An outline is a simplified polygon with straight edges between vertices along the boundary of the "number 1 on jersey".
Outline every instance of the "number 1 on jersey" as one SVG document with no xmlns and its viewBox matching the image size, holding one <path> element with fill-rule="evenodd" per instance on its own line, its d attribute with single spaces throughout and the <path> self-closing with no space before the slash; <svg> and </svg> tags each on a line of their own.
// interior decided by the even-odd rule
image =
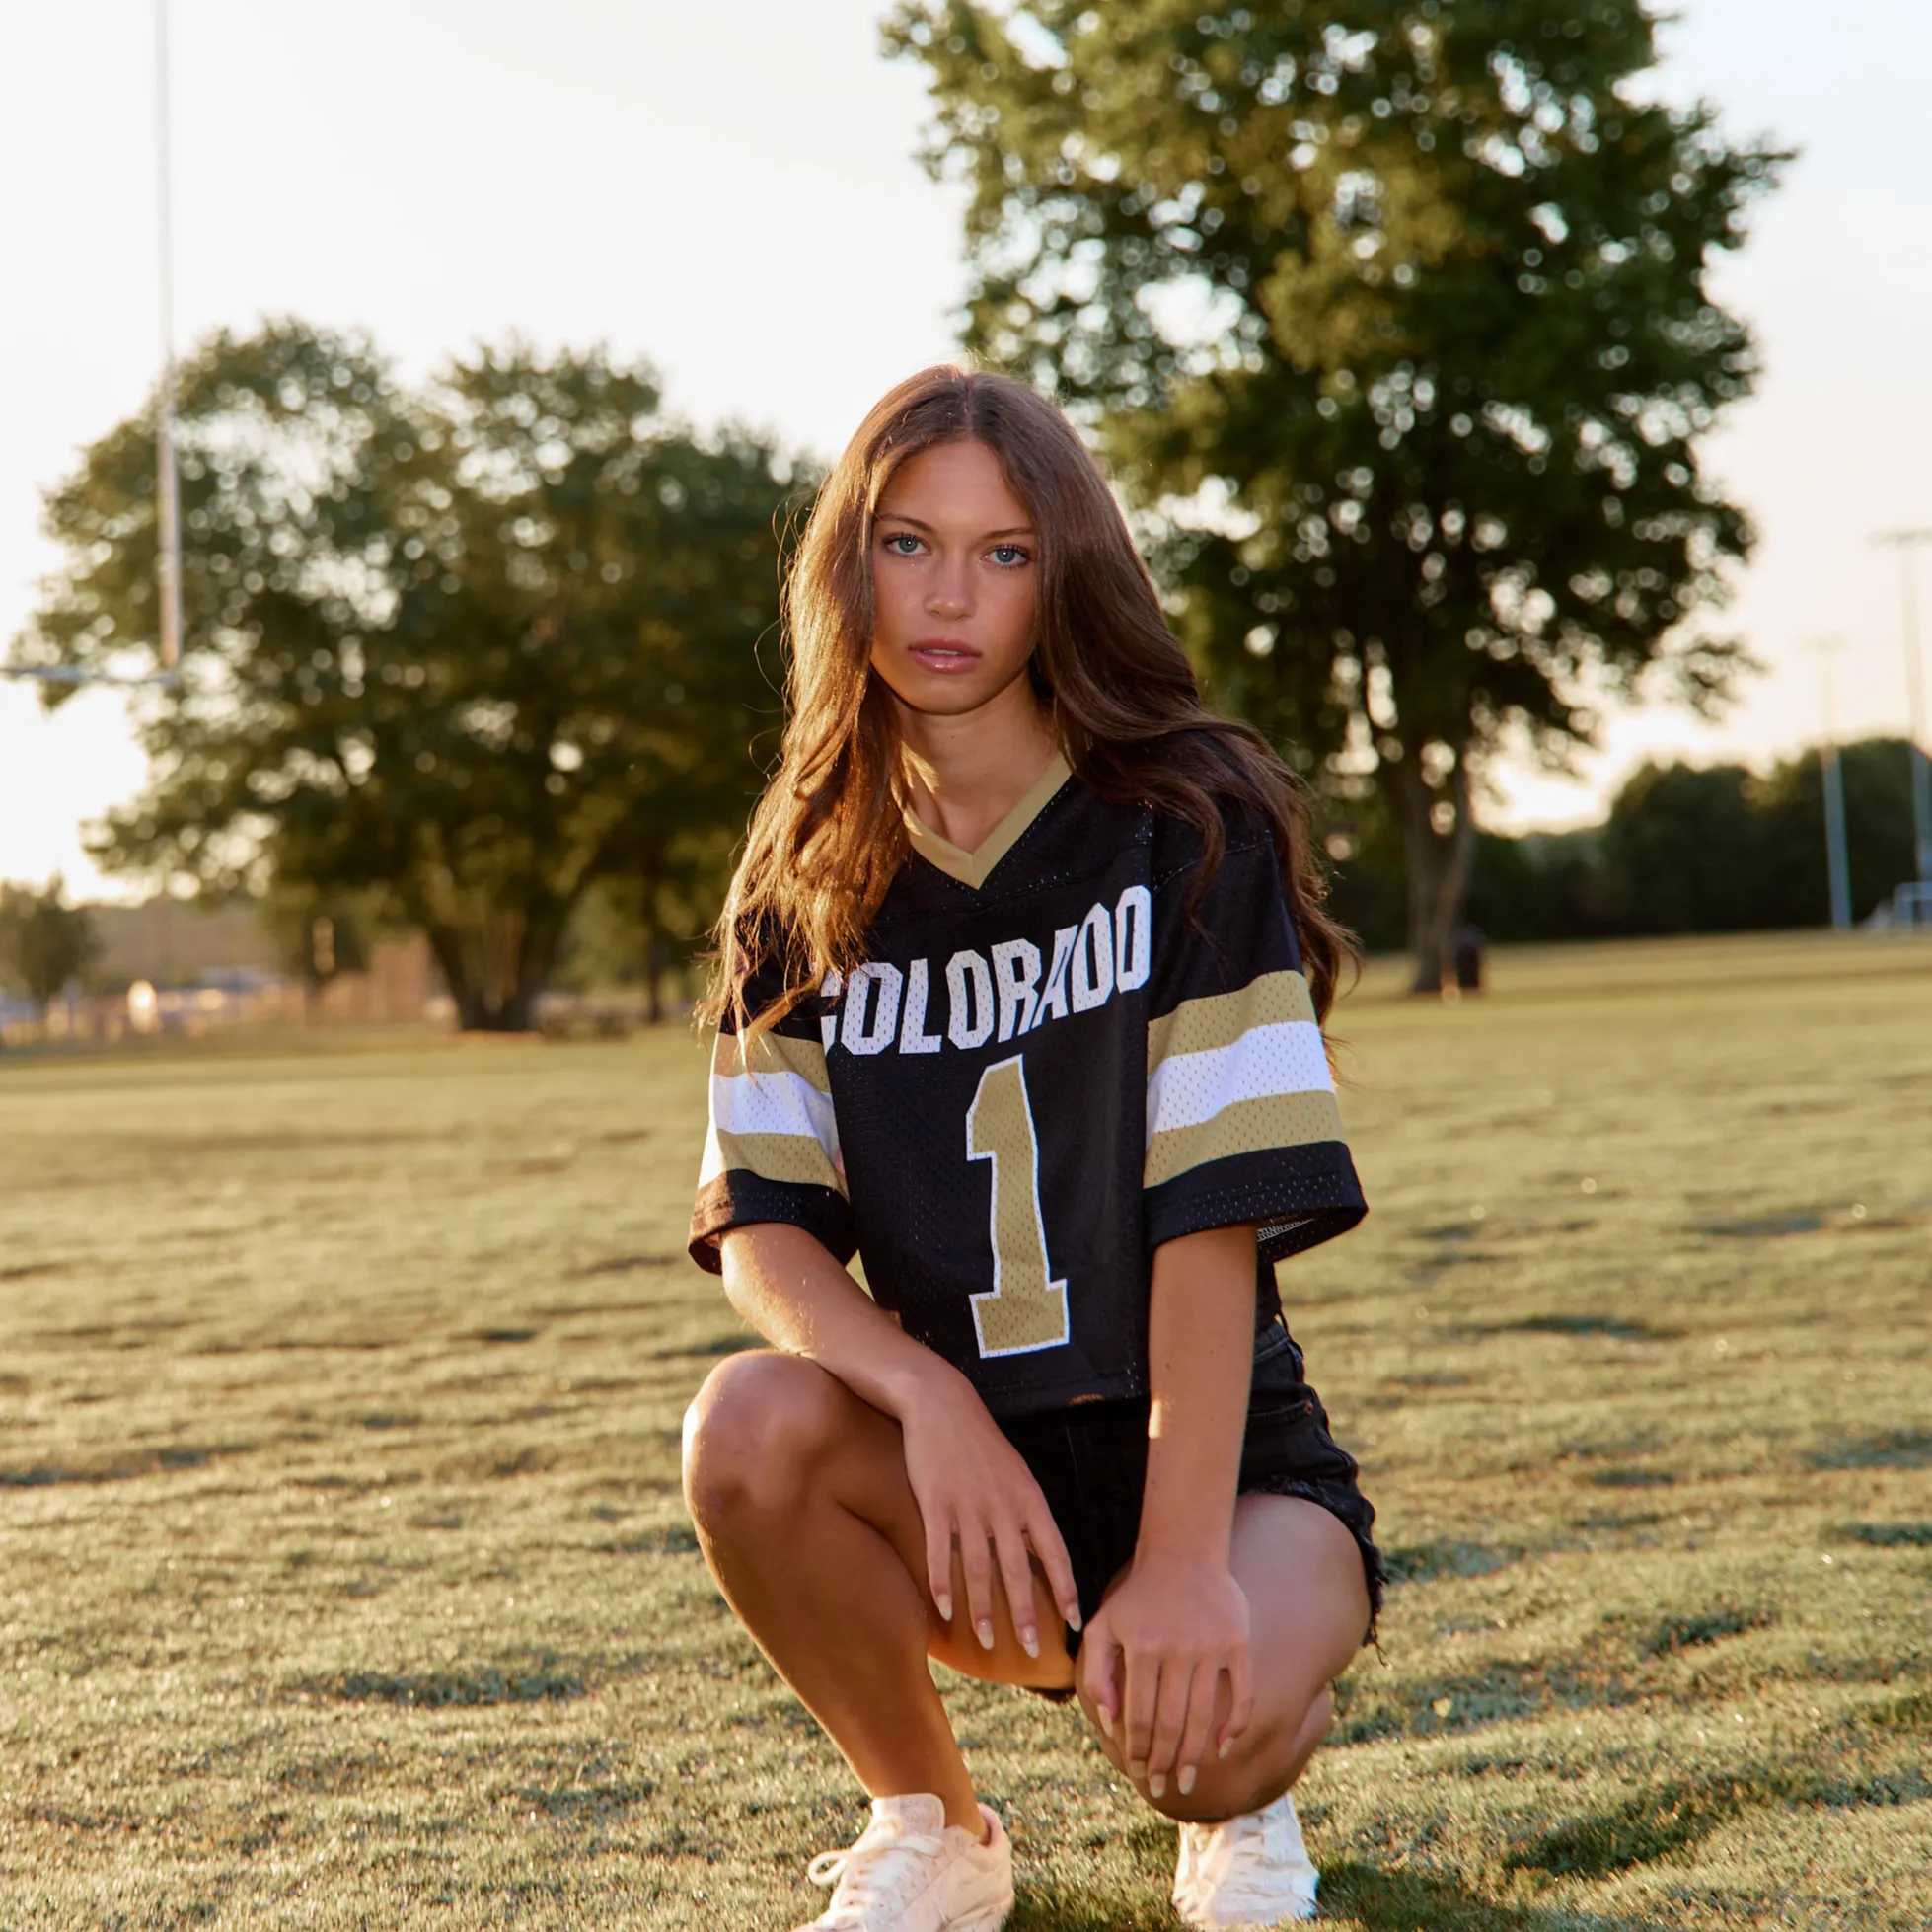
<svg viewBox="0 0 1932 1932">
<path fill-rule="evenodd" d="M 1053 1280 L 1040 1203 L 1037 1137 L 1019 1056 L 987 1067 L 966 1117 L 968 1160 L 988 1160 L 992 1168 L 990 1219 L 994 1274 L 993 1290 L 970 1297 L 981 1357 L 1009 1355 L 1063 1345 L 1070 1339 L 1066 1282 Z"/>
</svg>

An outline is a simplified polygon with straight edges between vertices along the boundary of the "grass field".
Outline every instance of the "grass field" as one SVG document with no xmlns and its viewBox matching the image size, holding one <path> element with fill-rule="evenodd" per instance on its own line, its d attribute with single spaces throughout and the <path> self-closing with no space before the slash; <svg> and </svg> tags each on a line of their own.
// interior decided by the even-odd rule
<svg viewBox="0 0 1932 1932">
<path fill-rule="evenodd" d="M 682 1247 L 703 1113 L 701 1050 L 670 1032 L 625 1046 L 455 1046 L 0 1063 L 0 1927 L 791 1927 L 819 1909 L 802 1863 L 855 1832 L 862 1803 L 834 1754 L 722 1609 L 694 1547 L 676 1489 L 679 1416 L 708 1366 L 743 1338 Z M 1341 1013 L 1353 1083 L 1344 1103 L 1375 1210 L 1361 1232 L 1283 1269 L 1283 1296 L 1343 1439 L 1361 1454 L 1396 1577 L 1382 1635 L 1343 1680 L 1341 1722 L 1299 1794 L 1331 1921 L 1379 1931 L 1932 1925 L 1932 943 L 1812 939 L 1504 955 L 1488 998 L 1425 1011 L 1375 974 Z M 954 1680 L 948 1692 L 984 1790 L 1014 1824 L 1026 1932 L 1167 1926 L 1173 1831 L 1120 1789 L 1067 1711 Z"/>
</svg>

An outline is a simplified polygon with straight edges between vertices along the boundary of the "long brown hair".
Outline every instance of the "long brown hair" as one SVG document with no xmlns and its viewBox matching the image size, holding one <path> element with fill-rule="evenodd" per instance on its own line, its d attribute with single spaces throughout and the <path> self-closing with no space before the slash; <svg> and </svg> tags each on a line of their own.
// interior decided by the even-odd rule
<svg viewBox="0 0 1932 1932">
<path fill-rule="evenodd" d="M 1039 536 L 1034 686 L 1051 708 L 1069 765 L 1093 793 L 1114 803 L 1147 802 L 1193 825 L 1203 848 L 1197 891 L 1219 867 L 1226 842 L 1218 799 L 1248 805 L 1269 823 L 1316 1012 L 1325 1017 L 1354 941 L 1323 910 L 1324 878 L 1311 851 L 1308 803 L 1301 784 L 1255 729 L 1209 712 L 1117 505 L 1071 423 L 1050 401 L 1005 376 L 937 365 L 902 382 L 872 408 L 820 491 L 784 590 L 788 713 L 779 766 L 751 818 L 748 842 L 722 915 L 707 1013 L 759 1031 L 819 990 L 827 971 L 849 972 L 863 961 L 865 933 L 908 851 L 898 728 L 888 690 L 868 669 L 873 624 L 871 546 L 875 509 L 897 465 L 936 445 L 975 439 L 993 450 Z M 757 1016 L 745 1011 L 744 981 L 762 961 L 782 974 L 783 994 Z"/>
</svg>

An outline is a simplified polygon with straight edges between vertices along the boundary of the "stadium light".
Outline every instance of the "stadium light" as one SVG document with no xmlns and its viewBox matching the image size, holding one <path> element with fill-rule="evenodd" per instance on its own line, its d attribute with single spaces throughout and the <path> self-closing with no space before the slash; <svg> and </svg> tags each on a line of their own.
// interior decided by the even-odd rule
<svg viewBox="0 0 1932 1932">
<path fill-rule="evenodd" d="M 155 0 L 156 89 L 155 116 L 159 304 L 162 347 L 162 370 L 157 416 L 157 580 L 159 614 L 158 672 L 146 676 L 122 677 L 73 666 L 31 666 L 0 663 L 0 676 L 28 679 L 51 685 L 180 689 L 182 643 L 182 563 L 179 505 L 179 471 L 175 448 L 176 368 L 174 350 L 172 205 L 168 0 Z"/>
<path fill-rule="evenodd" d="M 1911 773 L 1916 881 L 1922 885 L 1932 883 L 1932 757 L 1928 757 L 1924 684 L 1917 620 L 1914 551 L 1919 546 L 1932 545 L 1932 529 L 1908 528 L 1882 533 L 1874 537 L 1874 544 L 1895 550 L 1898 557 L 1903 639 L 1905 652 L 1911 747 Z"/>
<path fill-rule="evenodd" d="M 162 343 L 162 377 L 158 409 L 157 470 L 160 616 L 160 664 L 163 674 L 179 670 L 182 636 L 182 564 L 179 520 L 179 475 L 174 446 L 176 387 L 173 300 L 172 190 L 169 66 L 168 0 L 156 0 L 156 156 L 159 318 Z"/>
<path fill-rule="evenodd" d="M 1834 694 L 1829 660 L 1848 646 L 1842 637 L 1828 636 L 1812 639 L 1805 646 L 1820 658 L 1821 731 L 1821 758 L 1824 805 L 1828 884 L 1832 926 L 1835 930 L 1847 930 L 1852 925 L 1847 834 L 1842 773 L 1836 741 Z"/>
</svg>

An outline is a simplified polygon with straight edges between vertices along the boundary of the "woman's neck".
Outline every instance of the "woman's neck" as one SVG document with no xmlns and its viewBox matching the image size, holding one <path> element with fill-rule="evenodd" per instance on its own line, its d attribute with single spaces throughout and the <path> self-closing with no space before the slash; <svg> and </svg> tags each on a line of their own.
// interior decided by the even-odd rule
<svg viewBox="0 0 1932 1932">
<path fill-rule="evenodd" d="M 942 716 L 897 705 L 904 766 L 912 807 L 920 822 L 965 852 L 975 851 L 1028 792 L 1061 749 L 1047 712 L 1033 693 L 1030 679 L 1023 674 L 979 709 L 961 716 Z"/>
</svg>

